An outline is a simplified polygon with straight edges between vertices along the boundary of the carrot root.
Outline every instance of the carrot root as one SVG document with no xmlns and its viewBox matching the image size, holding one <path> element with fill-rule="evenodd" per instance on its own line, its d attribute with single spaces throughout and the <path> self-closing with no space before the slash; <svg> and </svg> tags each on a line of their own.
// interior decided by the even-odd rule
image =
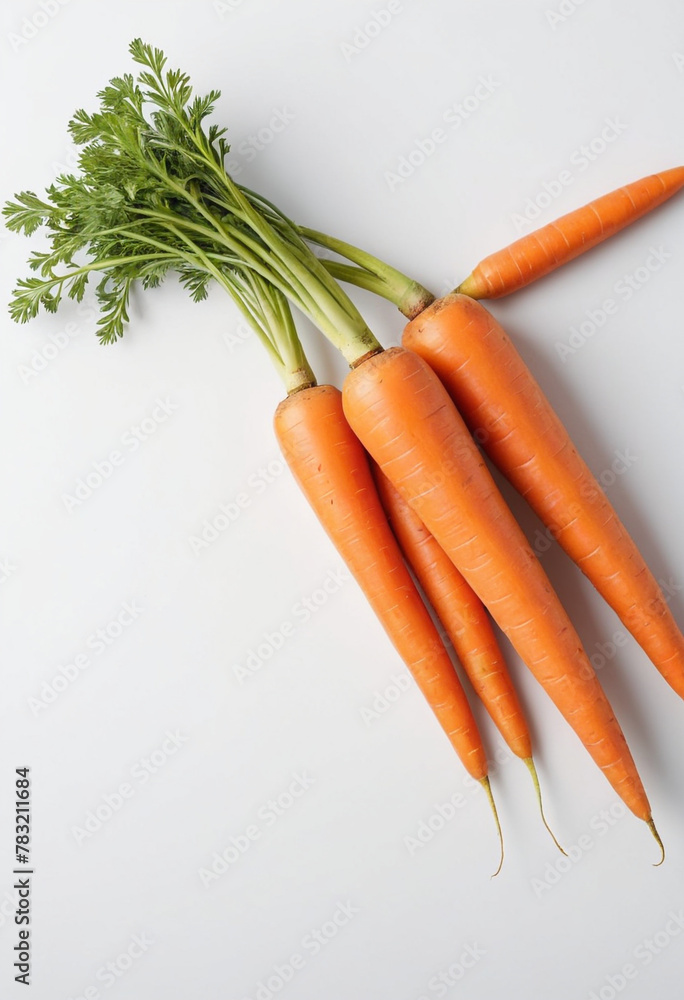
<svg viewBox="0 0 684 1000">
<path fill-rule="evenodd" d="M 540 813 L 544 825 L 558 849 L 563 855 L 567 856 L 567 853 L 560 844 L 548 823 L 545 816 L 544 812 L 540 785 L 535 765 L 532 756 L 523 759 L 532 777 Z"/>
<path fill-rule="evenodd" d="M 647 824 L 661 850 L 661 857 L 659 861 L 653 864 L 654 867 L 660 866 L 665 861 L 665 850 L 664 845 L 652 818 L 648 818 Z"/>
<path fill-rule="evenodd" d="M 500 872 L 504 861 L 504 848 L 503 835 L 498 813 L 492 792 L 489 777 L 485 776 L 480 782 L 485 791 L 494 816 L 495 821 L 500 844 L 500 858 L 497 870 L 492 874 L 492 878 L 496 877 Z"/>
</svg>

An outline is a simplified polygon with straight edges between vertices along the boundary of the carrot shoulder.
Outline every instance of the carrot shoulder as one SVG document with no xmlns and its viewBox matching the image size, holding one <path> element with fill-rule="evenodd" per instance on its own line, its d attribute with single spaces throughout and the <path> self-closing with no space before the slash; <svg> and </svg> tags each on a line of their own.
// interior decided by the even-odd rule
<svg viewBox="0 0 684 1000">
<path fill-rule="evenodd" d="M 474 298 L 497 298 L 514 292 L 573 259 L 616 233 L 664 202 L 684 186 L 684 167 L 676 167 L 638 180 L 611 192 L 537 230 L 522 237 L 506 247 L 484 258 L 456 290 Z"/>
</svg>

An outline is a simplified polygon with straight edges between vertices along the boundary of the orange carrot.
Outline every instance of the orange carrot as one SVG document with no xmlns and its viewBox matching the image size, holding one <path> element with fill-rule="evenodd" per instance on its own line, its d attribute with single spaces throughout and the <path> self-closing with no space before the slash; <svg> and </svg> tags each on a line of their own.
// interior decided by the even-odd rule
<svg viewBox="0 0 684 1000">
<path fill-rule="evenodd" d="M 418 355 L 400 347 L 369 356 L 347 375 L 343 389 L 344 414 L 360 441 L 434 536 L 487 608 L 615 789 L 635 815 L 646 821 L 656 837 L 649 802 L 624 736 L 578 636 L 533 551 L 498 490 L 468 430 L 436 374 Z"/>
<path fill-rule="evenodd" d="M 526 235 L 499 251 L 484 258 L 455 291 L 475 298 L 497 298 L 518 290 L 590 249 L 638 219 L 671 197 L 684 186 L 684 167 L 676 167 L 641 179 L 611 192 L 535 231 Z"/>
<path fill-rule="evenodd" d="M 673 689 L 684 698 L 684 640 L 660 587 L 593 474 L 578 453 L 568 433 L 513 344 L 491 314 L 480 303 L 456 293 L 431 306 L 404 328 L 403 344 L 422 356 L 439 376 L 468 425 L 490 458 L 524 497 L 567 552 L 606 599 Z"/>
<path fill-rule="evenodd" d="M 543 822 L 558 847 L 564 853 L 544 816 L 540 786 L 533 758 L 530 732 L 517 694 L 486 610 L 480 600 L 414 511 L 378 466 L 374 464 L 373 472 L 379 494 L 391 526 L 408 563 L 451 641 L 457 656 L 476 693 L 513 753 L 524 761 L 532 777 Z"/>
<path fill-rule="evenodd" d="M 373 478 L 366 454 L 343 415 L 341 392 L 332 386 L 322 385 L 297 391 L 279 403 L 274 420 L 276 436 L 288 466 L 327 533 L 361 587 L 376 614 L 411 673 L 470 775 L 483 784 L 492 804 L 487 759 L 472 711 L 451 659 L 405 565 L 401 552 L 388 524 Z"/>
</svg>

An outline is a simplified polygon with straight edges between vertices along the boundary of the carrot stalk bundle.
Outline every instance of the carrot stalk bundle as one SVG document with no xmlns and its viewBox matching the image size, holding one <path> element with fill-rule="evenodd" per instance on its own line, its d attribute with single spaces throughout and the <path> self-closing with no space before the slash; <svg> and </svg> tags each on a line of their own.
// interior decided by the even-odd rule
<svg viewBox="0 0 684 1000">
<path fill-rule="evenodd" d="M 438 377 L 416 353 L 395 347 L 367 359 L 347 375 L 343 388 L 344 412 L 353 430 L 375 461 L 415 511 L 479 597 L 622 799 L 654 831 L 649 802 L 621 729 L 577 635 L 532 550 L 497 489 L 468 430 Z"/>
<path fill-rule="evenodd" d="M 679 191 L 684 185 L 684 167 L 676 167 L 638 180 L 611 192 L 522 237 L 506 247 L 484 258 L 455 291 L 479 299 L 490 299 L 505 296 L 540 278 L 599 244 L 661 204 Z"/>
<path fill-rule="evenodd" d="M 545 819 L 537 773 L 533 758 L 530 732 L 518 697 L 488 615 L 482 603 L 418 516 L 376 464 L 374 474 L 379 494 L 391 526 L 408 563 L 451 641 L 458 658 L 476 693 L 513 753 L 524 761 L 532 777 L 543 822 L 557 847 L 565 854 Z"/>
</svg>

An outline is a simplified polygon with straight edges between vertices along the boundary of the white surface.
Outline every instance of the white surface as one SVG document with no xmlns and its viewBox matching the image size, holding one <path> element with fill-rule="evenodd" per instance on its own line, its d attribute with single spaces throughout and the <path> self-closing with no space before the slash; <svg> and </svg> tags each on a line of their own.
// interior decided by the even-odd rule
<svg viewBox="0 0 684 1000">
<path fill-rule="evenodd" d="M 241 337 L 237 312 L 218 290 L 197 307 L 172 283 L 135 301 L 128 334 L 115 348 L 98 346 L 91 316 L 70 307 L 20 328 L 2 319 L 2 467 L 5 479 L 0 555 L 12 568 L 4 583 L 0 911 L 0 979 L 3 998 L 25 995 L 13 981 L 11 904 L 13 768 L 31 765 L 34 828 L 33 989 L 34 1000 L 110 996 L 124 1000 L 233 1000 L 457 997 L 477 999 L 679 998 L 684 951 L 681 916 L 684 905 L 684 708 L 630 638 L 600 672 L 641 770 L 669 854 L 665 866 L 652 868 L 658 852 L 644 825 L 620 809 L 612 790 L 521 665 L 509 657 L 531 718 L 549 819 L 575 860 L 565 866 L 539 821 L 526 769 L 505 755 L 492 776 L 508 848 L 502 875 L 490 881 L 498 854 L 491 817 L 414 688 L 367 726 L 360 712 L 404 670 L 353 582 L 344 582 L 306 622 L 297 605 L 340 568 L 340 561 L 278 460 L 270 420 L 281 391 L 256 341 Z M 45 3 L 11 1 L 2 8 L 3 200 L 24 187 L 41 190 L 71 157 L 65 123 L 112 75 L 130 70 L 127 42 L 141 34 L 190 72 L 199 90 L 223 88 L 217 116 L 230 126 L 241 178 L 277 201 L 292 216 L 366 246 L 443 292 L 481 257 L 517 236 L 513 217 L 567 168 L 573 180 L 538 217 L 542 223 L 632 179 L 683 162 L 684 10 L 680 3 L 589 0 L 552 26 L 547 11 L 572 11 L 571 0 L 403 3 L 365 49 L 343 48 L 385 3 L 197 2 Z M 609 470 L 619 450 L 632 456 L 608 492 L 659 576 L 674 583 L 672 605 L 684 621 L 682 239 L 684 202 L 681 197 L 592 254 L 492 309 L 509 329 L 597 474 Z M 617 620 L 566 559 L 552 549 L 541 556 L 593 656 L 618 630 Z M 653 247 L 666 249 L 669 259 L 581 348 L 563 358 L 557 349 L 627 274 L 644 265 Z M 437 127 L 446 135 L 430 158 L 392 191 L 385 174 Z M 241 492 L 250 503 L 207 549 L 195 554 L 189 539 Z M 89 498 L 69 512 L 62 498 L 115 449 L 123 461 Z M 293 633 L 254 675 L 240 684 L 233 667 L 288 621 Z M 25 267 L 30 241 L 2 234 L 2 302 Z M 460 791 L 465 803 L 428 844 L 411 854 L 406 845 L 441 804 Z M 30 701 L 80 653 L 90 664 L 44 711 L 32 712 Z M 74 830 L 125 781 L 132 792 L 119 811 L 79 845 Z M 260 834 L 221 877 L 204 886 L 199 871 L 250 828 Z M 362 294 L 354 296 L 385 343 L 397 342 L 402 325 L 392 309 Z M 249 163 L 239 144 L 285 108 L 294 119 Z M 143 610 L 101 653 L 91 635 L 117 617 L 126 602 Z M 343 378 L 343 368 L 307 328 L 305 336 L 320 379 Z M 602 133 L 607 119 L 619 120 L 621 133 L 584 169 L 576 151 Z M 457 128 L 443 120 L 449 109 L 475 93 L 481 77 L 491 81 L 487 97 Z M 268 804 L 303 773 L 314 781 L 275 822 Z M 146 781 L 140 761 L 162 746 L 169 730 L 186 739 Z M 128 949 L 136 934 L 152 942 L 116 980 L 100 970 Z M 296 952 L 301 966 L 279 990 L 259 987 Z M 157 430 L 134 450 L 127 432 L 155 411 Z M 78 330 L 57 353 L 49 345 L 69 322 Z M 539 526 L 512 496 L 510 500 L 533 539 Z M 482 719 L 492 758 L 502 741 Z M 331 938 L 319 946 L 307 935 L 324 925 Z"/>
</svg>

